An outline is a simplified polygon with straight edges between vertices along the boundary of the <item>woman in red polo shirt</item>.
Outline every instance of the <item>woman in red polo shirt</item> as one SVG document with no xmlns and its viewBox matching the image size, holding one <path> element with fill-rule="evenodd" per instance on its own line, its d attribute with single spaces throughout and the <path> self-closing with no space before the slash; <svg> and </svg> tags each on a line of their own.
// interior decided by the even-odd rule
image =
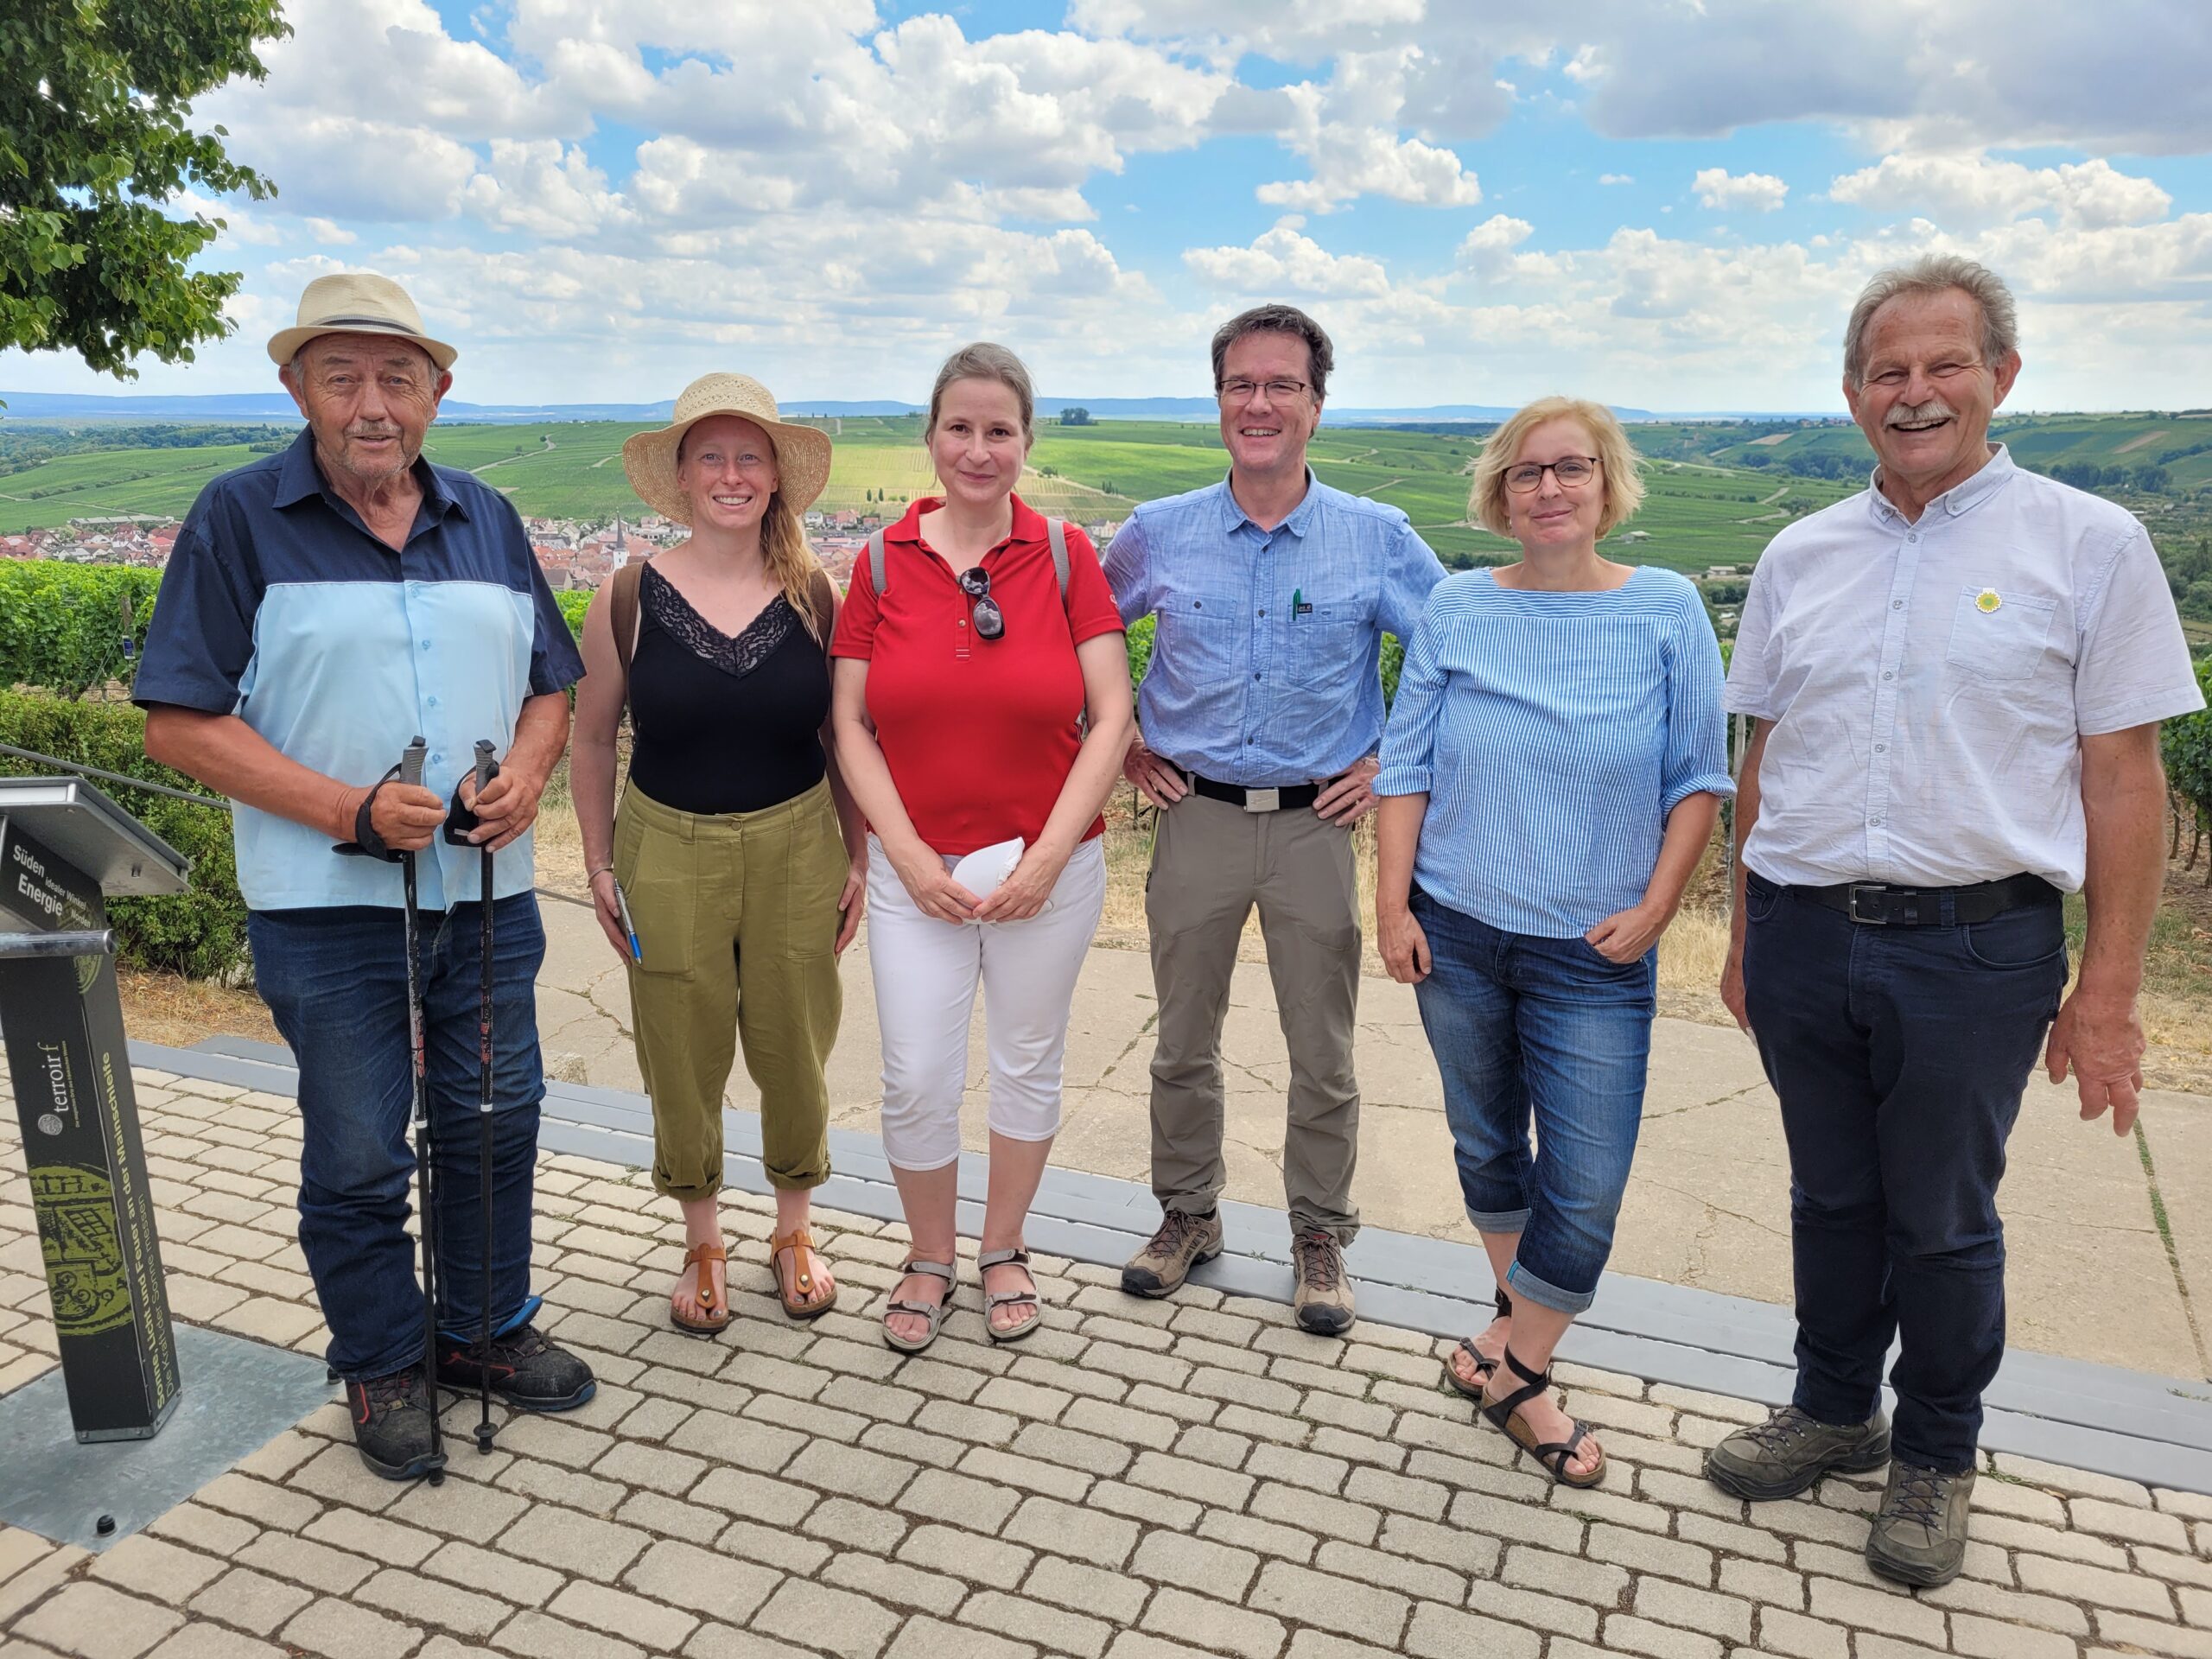
<svg viewBox="0 0 2212 1659">
<path fill-rule="evenodd" d="M 986 342 L 955 353 L 936 378 L 925 436 L 944 495 L 920 499 L 883 536 L 880 593 L 873 554 L 859 562 L 834 637 L 833 727 L 840 766 L 870 825 L 869 940 L 883 1055 L 883 1137 L 909 1225 L 912 1254 L 885 1316 L 886 1342 L 914 1352 L 935 1339 L 955 1286 L 957 1164 L 970 1015 L 979 981 L 985 993 L 990 1077 L 988 1192 L 979 1255 L 988 1336 L 1001 1342 L 1027 1336 L 1042 1319 L 1022 1240 L 1027 1216 L 1059 1124 L 1062 1062 L 1073 990 L 1102 910 L 1105 878 L 1100 813 L 1135 728 L 1121 620 L 1089 540 L 1066 525 L 1064 590 L 1046 521 L 1014 493 L 1033 435 L 1032 382 L 1013 352 Z"/>
</svg>

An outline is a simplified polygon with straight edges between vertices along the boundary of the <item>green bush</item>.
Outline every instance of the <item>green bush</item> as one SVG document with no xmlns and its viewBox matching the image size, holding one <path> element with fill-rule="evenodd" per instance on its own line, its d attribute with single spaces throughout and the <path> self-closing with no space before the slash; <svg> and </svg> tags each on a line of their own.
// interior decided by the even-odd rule
<svg viewBox="0 0 2212 1659">
<path fill-rule="evenodd" d="M 1126 648 L 1132 685 L 1141 684 L 1148 668 L 1154 637 L 1154 619 L 1147 614 L 1126 630 Z"/>
<path fill-rule="evenodd" d="M 137 966 L 208 978 L 227 978 L 247 960 L 246 910 L 237 884 L 229 811 L 96 779 L 96 785 L 192 861 L 191 891 L 174 897 L 114 899 L 109 907 L 122 961 Z M 0 691 L 0 741 L 65 760 L 181 788 L 197 789 L 192 780 L 149 760 L 143 752 L 144 715 L 130 704 L 73 702 L 47 693 Z M 0 753 L 0 774 L 51 775 L 55 769 Z"/>
<path fill-rule="evenodd" d="M 581 643 L 586 614 L 594 595 L 592 589 L 568 589 L 556 592 L 553 596 L 575 639 Z"/>
<path fill-rule="evenodd" d="M 2166 721 L 2161 733 L 2161 749 L 2170 788 L 2193 812 L 2198 834 L 2212 833 L 2212 708 Z M 2212 702 L 2212 657 L 2200 659 L 2196 666 L 2197 683 Z M 2207 881 L 2212 884 L 2212 861 L 2208 861 Z"/>
<path fill-rule="evenodd" d="M 0 689 L 20 683 L 45 687 L 71 697 L 112 677 L 128 683 L 135 672 L 136 655 L 126 654 L 125 641 L 143 641 L 160 580 L 160 572 L 126 566 L 83 565 L 49 561 L 0 561 Z"/>
</svg>

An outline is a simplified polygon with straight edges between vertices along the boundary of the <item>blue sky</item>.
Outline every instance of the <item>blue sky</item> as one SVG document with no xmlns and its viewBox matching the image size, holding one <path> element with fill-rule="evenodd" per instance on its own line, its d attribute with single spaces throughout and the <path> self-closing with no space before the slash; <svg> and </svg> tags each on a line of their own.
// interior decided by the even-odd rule
<svg viewBox="0 0 2212 1659">
<path fill-rule="evenodd" d="M 245 272 L 234 334 L 187 366 L 143 365 L 145 391 L 262 391 L 273 374 L 261 348 L 320 271 L 369 267 L 400 278 L 462 352 L 454 396 L 474 401 L 652 400 L 712 368 L 754 372 L 788 400 L 920 396 L 944 351 L 977 336 L 1014 344 L 1055 396 L 1190 395 L 1206 389 L 1205 335 L 1222 316 L 1263 297 L 1306 305 L 1338 339 L 1339 406 L 1512 401 L 1560 390 L 1665 410 L 1839 409 L 1837 335 L 1853 291 L 1881 264 L 1936 246 L 1984 258 L 2021 295 L 2027 368 L 2015 401 L 2033 409 L 2212 404 L 2212 9 L 2111 0 L 2093 18 L 2053 0 L 1590 0 L 1571 10 L 1522 0 L 1065 0 L 1065 3 L 748 0 L 304 0 L 263 82 L 222 88 L 200 108 L 281 191 L 268 203 L 178 202 L 229 219 L 214 263 Z M 72 359 L 0 354 L 0 389 L 89 391 L 104 385 Z"/>
</svg>

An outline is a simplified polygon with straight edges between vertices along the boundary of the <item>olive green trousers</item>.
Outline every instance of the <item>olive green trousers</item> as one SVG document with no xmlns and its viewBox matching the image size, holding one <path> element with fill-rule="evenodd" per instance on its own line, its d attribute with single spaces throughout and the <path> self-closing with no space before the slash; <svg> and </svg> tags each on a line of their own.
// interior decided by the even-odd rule
<svg viewBox="0 0 2212 1659">
<path fill-rule="evenodd" d="M 764 1170 L 777 1188 L 809 1189 L 828 1179 L 826 1064 L 839 1027 L 842 995 L 834 944 L 848 861 L 826 781 L 781 804 L 746 814 L 694 815 L 664 806 L 628 786 L 617 815 L 613 863 L 638 934 L 642 960 L 629 968 L 635 1051 L 655 1117 L 655 1188 L 682 1201 L 715 1195 L 723 1179 L 722 1097 L 738 1044 L 760 1096 Z"/>
</svg>

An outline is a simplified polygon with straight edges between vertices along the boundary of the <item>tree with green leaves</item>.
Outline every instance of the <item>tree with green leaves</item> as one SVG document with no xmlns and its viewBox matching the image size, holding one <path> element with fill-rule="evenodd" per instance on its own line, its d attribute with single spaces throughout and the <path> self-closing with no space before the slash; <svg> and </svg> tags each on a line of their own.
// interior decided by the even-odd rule
<svg viewBox="0 0 2212 1659">
<path fill-rule="evenodd" d="M 220 125 L 203 133 L 189 126 L 190 100 L 237 76 L 263 78 L 257 44 L 289 35 L 277 0 L 33 0 L 0 10 L 0 347 L 77 352 L 92 369 L 131 378 L 131 359 L 149 352 L 164 362 L 191 361 L 194 345 L 226 333 L 221 308 L 243 280 L 239 273 L 186 269 L 224 226 L 219 218 L 171 218 L 160 205 L 193 184 L 215 195 L 240 190 L 257 200 L 273 193 L 269 181 L 226 155 Z"/>
</svg>

